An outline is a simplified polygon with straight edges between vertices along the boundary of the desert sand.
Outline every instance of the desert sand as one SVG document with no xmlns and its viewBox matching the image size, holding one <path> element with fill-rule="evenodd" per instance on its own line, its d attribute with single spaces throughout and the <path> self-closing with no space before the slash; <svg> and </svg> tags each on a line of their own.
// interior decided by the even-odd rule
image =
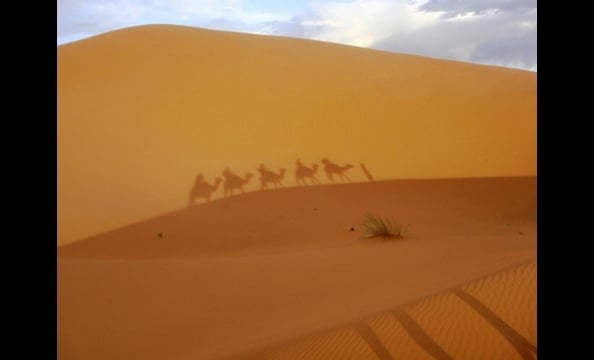
<svg viewBox="0 0 594 360">
<path fill-rule="evenodd" d="M 352 358 L 375 359 L 373 351 L 349 324 L 406 305 L 403 311 L 453 358 L 470 358 L 480 350 L 481 358 L 512 358 L 520 356 L 502 334 L 452 293 L 451 288 L 469 292 L 535 345 L 535 272 L 509 272 L 494 277 L 498 280 L 467 283 L 518 264 L 534 263 L 536 255 L 536 180 L 533 176 L 471 179 L 399 180 L 330 185 L 306 186 L 248 193 L 173 212 L 60 247 L 58 261 L 58 343 L 60 358 L 115 359 L 189 359 L 250 358 L 255 355 L 266 358 L 298 358 L 302 341 L 321 341 L 326 344 L 317 358 L 344 358 L 339 354 L 350 346 L 359 348 Z M 420 355 L 426 352 L 407 337 L 391 315 L 367 323 L 395 359 L 401 351 Z M 403 239 L 386 241 L 364 238 L 359 223 L 367 213 L 392 216 L 405 225 Z"/>
<path fill-rule="evenodd" d="M 124 29 L 58 47 L 58 359 L 65 359 L 478 359 L 531 359 L 536 355 L 536 73 L 399 54 L 306 40 L 241 34 L 175 26 L 155 25 Z M 369 214 L 394 219 L 403 225 L 403 238 L 385 240 L 363 236 L 362 220 Z M 327 157 L 345 170 L 328 178 L 322 159 Z M 297 171 L 296 160 L 314 171 L 315 184 L 304 166 Z M 224 180 L 225 168 L 241 178 Z M 260 176 L 269 180 L 262 188 Z"/>
<path fill-rule="evenodd" d="M 536 295 L 536 262 L 530 261 L 414 302 L 323 331 L 261 349 L 237 354 L 226 359 L 426 359 L 536 359 L 535 317 Z"/>
<path fill-rule="evenodd" d="M 244 190 L 258 190 L 257 169 L 261 162 L 276 172 L 285 167 L 284 185 L 295 185 L 293 174 L 298 157 L 309 167 L 326 156 L 341 166 L 349 163 L 355 166 L 349 174 L 353 181 L 368 181 L 358 165 L 363 162 L 376 180 L 412 178 L 451 178 L 536 175 L 536 74 L 531 72 L 392 53 L 307 40 L 233 33 L 176 26 L 152 25 L 119 30 L 61 46 L 57 48 L 58 170 L 58 246 L 181 208 L 187 203 L 187 193 L 199 172 L 211 185 L 227 166 L 242 177 L 248 172 L 255 174 Z M 212 198 L 223 197 L 220 189 Z"/>
</svg>

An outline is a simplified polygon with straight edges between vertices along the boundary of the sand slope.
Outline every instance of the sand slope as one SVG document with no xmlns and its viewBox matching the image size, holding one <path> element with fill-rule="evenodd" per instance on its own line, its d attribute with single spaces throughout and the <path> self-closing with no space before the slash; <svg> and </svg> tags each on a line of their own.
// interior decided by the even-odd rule
<svg viewBox="0 0 594 360">
<path fill-rule="evenodd" d="M 474 281 L 408 304 L 331 329 L 263 349 L 249 351 L 227 358 L 235 359 L 429 359 L 536 359 L 536 261 L 530 261 Z M 488 295 L 484 292 L 494 292 L 495 296 Z M 479 288 L 483 294 L 477 294 Z"/>
<path fill-rule="evenodd" d="M 303 353 L 338 359 L 347 353 L 358 358 L 369 358 L 381 351 L 405 356 L 435 351 L 435 344 L 453 358 L 467 358 L 474 349 L 497 358 L 517 356 L 517 350 L 508 342 L 509 329 L 501 330 L 501 324 L 487 320 L 501 319 L 534 345 L 534 268 L 503 273 L 485 281 L 462 285 L 513 265 L 534 261 L 536 254 L 535 177 L 434 180 L 408 180 L 298 188 L 251 193 L 160 216 L 58 248 L 58 346 L 60 359 L 192 359 L 245 358 L 264 353 L 270 358 L 292 358 Z M 407 226 L 408 236 L 401 241 L 385 242 L 362 239 L 357 223 L 367 212 L 399 218 Z M 471 305 L 450 289 L 462 289 L 498 317 L 486 315 L 483 307 Z M 458 314 L 455 323 L 447 315 Z M 416 339 L 409 333 L 417 329 Z M 419 326 L 426 336 L 418 335 Z M 433 294 L 437 296 L 415 302 Z"/>
<path fill-rule="evenodd" d="M 138 259 L 199 257 L 214 254 L 222 255 L 257 250 L 293 247 L 300 248 L 355 244 L 362 235 L 360 224 L 367 213 L 394 217 L 403 223 L 404 230 L 409 238 L 432 236 L 448 237 L 461 236 L 517 235 L 526 226 L 534 226 L 536 200 L 536 179 L 532 177 L 506 178 L 421 180 L 395 180 L 367 183 L 297 187 L 244 194 L 180 210 L 88 238 L 61 248 L 60 254 L 96 258 Z M 350 232 L 351 227 L 355 227 L 358 231 Z"/>
<path fill-rule="evenodd" d="M 237 173 L 255 172 L 261 162 L 275 170 L 287 168 L 287 184 L 294 184 L 293 173 L 296 157 L 311 165 L 326 156 L 340 164 L 364 162 L 376 179 L 535 175 L 536 143 L 536 73 L 425 58 L 311 41 L 212 31 L 173 26 L 145 26 L 117 31 L 58 47 L 58 241 L 60 245 L 177 209 L 185 204 L 188 190 L 199 171 L 211 182 L 227 166 Z M 367 180 L 358 166 L 349 172 L 354 181 Z M 246 190 L 258 189 L 256 181 L 251 181 Z"/>
</svg>

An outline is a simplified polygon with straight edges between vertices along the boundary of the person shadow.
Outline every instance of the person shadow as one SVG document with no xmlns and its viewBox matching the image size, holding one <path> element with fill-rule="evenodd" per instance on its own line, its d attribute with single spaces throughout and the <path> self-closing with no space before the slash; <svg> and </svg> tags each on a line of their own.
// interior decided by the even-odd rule
<svg viewBox="0 0 594 360">
<path fill-rule="evenodd" d="M 312 164 L 312 167 L 308 167 L 303 164 L 300 159 L 296 160 L 295 176 L 296 184 L 298 185 L 302 184 L 307 186 L 307 179 L 309 179 L 312 185 L 315 184 L 321 184 L 320 180 L 315 176 L 316 173 L 319 167 L 317 163 Z"/>
<path fill-rule="evenodd" d="M 352 164 L 347 164 L 343 166 L 338 165 L 333 162 L 326 157 L 321 160 L 324 167 L 324 170 L 329 180 L 334 183 L 334 175 L 338 175 L 340 179 L 344 182 L 348 181 L 350 182 L 352 181 L 345 172 L 354 167 Z"/>
<path fill-rule="evenodd" d="M 204 176 L 200 172 L 196 177 L 193 185 L 189 192 L 188 197 L 188 201 L 187 205 L 191 206 L 195 205 L 197 199 L 203 198 L 207 202 L 209 202 L 213 193 L 217 190 L 222 180 L 220 177 L 217 177 L 212 185 L 204 180 Z"/>
<path fill-rule="evenodd" d="M 273 184 L 274 188 L 283 187 L 282 180 L 285 174 L 286 170 L 287 169 L 281 168 L 278 173 L 270 170 L 262 163 L 261 163 L 258 169 L 260 176 L 260 187 L 262 191 L 268 188 L 268 183 Z"/>
<path fill-rule="evenodd" d="M 222 172 L 224 180 L 223 181 L 224 197 L 232 196 L 235 190 L 239 190 L 239 193 L 244 193 L 244 187 L 250 180 L 253 176 L 253 174 L 248 172 L 244 177 L 242 177 L 230 171 L 228 167 Z"/>
</svg>

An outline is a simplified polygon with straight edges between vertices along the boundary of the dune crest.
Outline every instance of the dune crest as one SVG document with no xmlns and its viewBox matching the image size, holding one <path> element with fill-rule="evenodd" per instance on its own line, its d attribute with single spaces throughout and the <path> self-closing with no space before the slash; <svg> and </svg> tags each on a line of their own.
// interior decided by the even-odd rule
<svg viewBox="0 0 594 360">
<path fill-rule="evenodd" d="M 131 259 L 188 258 L 283 249 L 301 249 L 327 247 L 348 243 L 355 244 L 364 236 L 362 222 L 367 213 L 394 218 L 403 224 L 405 236 L 412 238 L 428 236 L 487 236 L 503 233 L 515 237 L 520 231 L 527 236 L 534 231 L 531 227 L 536 220 L 536 178 L 531 177 L 509 178 L 414 180 L 398 180 L 319 186 L 290 187 L 268 191 L 247 193 L 196 205 L 105 232 L 59 248 L 60 256 Z M 167 238 L 157 237 L 162 232 Z"/>
</svg>

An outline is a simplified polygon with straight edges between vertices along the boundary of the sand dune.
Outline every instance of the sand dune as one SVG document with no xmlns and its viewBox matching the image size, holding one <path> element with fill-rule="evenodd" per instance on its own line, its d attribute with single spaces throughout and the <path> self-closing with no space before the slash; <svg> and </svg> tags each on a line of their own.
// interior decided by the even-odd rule
<svg viewBox="0 0 594 360">
<path fill-rule="evenodd" d="M 474 281 L 517 264 L 533 264 L 536 254 L 535 177 L 380 181 L 369 183 L 299 187 L 250 193 L 178 211 L 98 235 L 58 248 L 58 346 L 60 359 L 141 359 L 300 358 L 367 358 L 430 355 L 440 351 L 454 358 L 467 358 L 477 351 L 486 358 L 516 358 L 534 342 L 534 265 L 527 265 Z M 396 217 L 407 226 L 408 235 L 400 241 L 363 240 L 357 224 L 366 213 Z"/>
<path fill-rule="evenodd" d="M 536 261 L 530 261 L 469 283 L 414 302 L 331 329 L 295 340 L 288 341 L 268 348 L 250 351 L 227 358 L 229 359 L 429 359 L 536 359 L 536 298 Z M 470 293 L 477 288 L 498 293 L 495 297 L 475 297 Z"/>
<path fill-rule="evenodd" d="M 58 355 L 60 359 L 371 359 L 380 358 L 531 359 L 536 351 L 535 317 L 536 197 L 536 75 L 530 72 L 397 54 L 305 40 L 212 31 L 175 26 L 144 26 L 116 31 L 58 47 Z M 363 238 L 361 222 L 366 214 L 397 218 L 404 226 L 404 238 L 392 241 Z M 324 169 L 335 169 L 332 181 Z M 336 165 L 322 164 L 326 156 Z"/>
<path fill-rule="evenodd" d="M 347 243 L 356 244 L 362 235 L 361 231 L 349 232 L 352 227 L 361 230 L 360 224 L 367 213 L 379 215 L 388 214 L 401 221 L 408 238 L 431 236 L 449 237 L 458 236 L 486 236 L 504 234 L 516 237 L 527 226 L 533 227 L 536 199 L 534 176 L 511 178 L 418 180 L 396 180 L 368 183 L 298 187 L 244 194 L 180 210 L 85 239 L 61 248 L 60 254 L 97 258 L 143 259 L 181 257 L 196 257 L 215 254 L 227 255 L 238 252 L 291 247 L 300 248 L 340 245 Z"/>
<path fill-rule="evenodd" d="M 58 47 L 58 245 L 62 245 L 183 207 L 196 174 L 201 171 L 210 183 L 227 167 L 241 175 L 254 172 L 261 162 L 276 172 L 286 167 L 286 185 L 294 185 L 295 159 L 299 158 L 309 166 L 327 156 L 341 165 L 349 163 L 355 166 L 348 174 L 355 181 L 368 181 L 358 166 L 362 161 L 377 180 L 400 178 L 446 178 L 536 175 L 536 74 L 530 72 L 396 54 L 306 40 L 229 33 L 174 26 L 146 26 L 116 31 Z M 260 188 L 255 179 L 246 185 L 246 192 Z M 221 198 L 221 190 L 212 197 Z"/>
</svg>

